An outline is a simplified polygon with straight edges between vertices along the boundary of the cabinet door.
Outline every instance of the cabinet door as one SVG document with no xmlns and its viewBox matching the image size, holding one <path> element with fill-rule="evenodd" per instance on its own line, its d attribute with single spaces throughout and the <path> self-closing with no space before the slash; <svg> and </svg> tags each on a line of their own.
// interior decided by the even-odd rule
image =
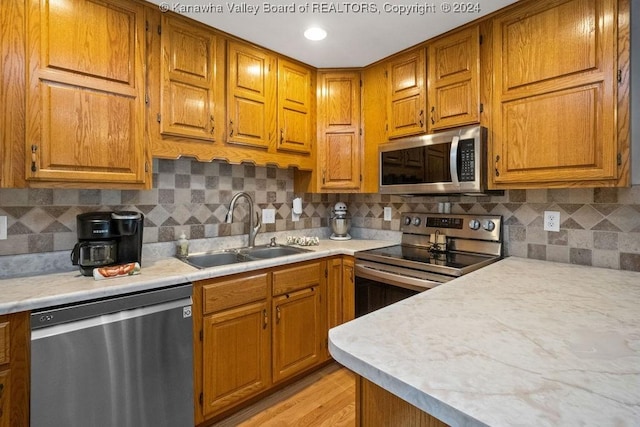
<svg viewBox="0 0 640 427">
<path fill-rule="evenodd" d="M 10 379 L 10 370 L 0 370 L 0 427 L 10 427 L 10 393 L 11 388 Z"/>
<path fill-rule="evenodd" d="M 253 146 L 267 149 L 275 132 L 275 111 L 276 107 L 275 96 L 275 58 L 264 51 L 245 44 L 229 41 L 228 45 L 227 126 L 227 142 L 234 144 Z"/>
<path fill-rule="evenodd" d="M 319 168 L 321 172 L 321 181 L 320 188 L 324 190 L 356 190 L 360 188 L 361 176 L 360 106 L 360 72 L 321 72 L 319 76 L 320 96 L 318 112 Z"/>
<path fill-rule="evenodd" d="M 387 116 L 388 124 L 388 138 L 393 138 L 422 133 L 426 131 L 425 122 L 426 89 L 425 78 L 426 72 L 425 51 L 422 47 L 393 58 L 388 65 L 388 112 Z"/>
<path fill-rule="evenodd" d="M 216 122 L 214 108 L 217 95 L 215 83 L 216 79 L 216 37 L 215 33 L 172 16 L 162 15 L 161 47 L 161 111 L 160 130 L 161 134 L 213 141 Z M 218 117 L 218 122 L 222 125 L 222 117 Z"/>
<path fill-rule="evenodd" d="M 342 323 L 355 319 L 355 275 L 354 258 L 349 256 L 344 256 L 342 263 L 343 268 L 342 279 Z"/>
<path fill-rule="evenodd" d="M 26 176 L 30 180 L 85 182 L 142 183 L 145 179 L 143 42 L 144 38 L 144 16 L 142 6 L 134 2 L 119 0 L 92 1 L 74 0 L 55 2 L 32 0 L 29 7 L 27 41 L 30 56 L 28 68 L 26 138 Z"/>
<path fill-rule="evenodd" d="M 277 149 L 283 151 L 290 151 L 304 153 L 311 153 L 311 110 L 310 106 L 311 92 L 311 70 L 302 66 L 280 58 L 278 62 L 278 124 L 279 128 Z"/>
<path fill-rule="evenodd" d="M 327 263 L 328 272 L 327 285 L 327 327 L 330 329 L 341 324 L 343 321 L 343 285 L 343 263 L 342 258 L 332 258 Z"/>
<path fill-rule="evenodd" d="M 495 19 L 493 27 L 495 81 L 494 98 L 493 154 L 490 162 L 495 188 L 509 188 L 509 184 L 519 186 L 566 186 L 570 183 L 590 181 L 591 186 L 617 179 L 616 100 L 617 92 L 616 71 L 617 67 L 616 30 L 617 2 L 613 0 L 572 0 L 539 3 L 532 2 Z"/>
<path fill-rule="evenodd" d="M 323 339 L 322 328 L 322 317 L 320 300 L 321 290 L 319 285 L 273 298 L 273 316 L 274 320 L 273 331 L 273 382 L 275 383 L 290 377 L 320 362 L 322 358 L 322 349 Z"/>
<path fill-rule="evenodd" d="M 270 386 L 269 369 L 270 351 L 268 305 L 263 301 L 224 311 L 204 317 L 203 330 L 203 412 L 206 419 L 234 404 L 247 399 Z"/>
<path fill-rule="evenodd" d="M 479 29 L 477 25 L 439 39 L 428 46 L 428 96 L 429 130 L 432 131 L 479 122 Z"/>
</svg>

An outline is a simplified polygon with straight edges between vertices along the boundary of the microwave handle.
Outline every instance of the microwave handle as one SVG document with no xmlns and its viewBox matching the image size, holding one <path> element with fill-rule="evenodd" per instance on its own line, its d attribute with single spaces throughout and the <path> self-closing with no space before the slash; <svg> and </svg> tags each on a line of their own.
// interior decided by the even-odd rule
<svg viewBox="0 0 640 427">
<path fill-rule="evenodd" d="M 457 165 L 458 147 L 459 140 L 459 136 L 454 136 L 451 144 L 450 159 L 450 164 L 451 180 L 453 185 L 457 187 L 459 185 Z"/>
</svg>

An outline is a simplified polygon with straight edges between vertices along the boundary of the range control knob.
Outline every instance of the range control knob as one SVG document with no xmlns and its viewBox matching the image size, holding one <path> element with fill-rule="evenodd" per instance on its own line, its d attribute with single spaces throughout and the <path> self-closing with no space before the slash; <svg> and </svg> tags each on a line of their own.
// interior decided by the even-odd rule
<svg viewBox="0 0 640 427">
<path fill-rule="evenodd" d="M 495 228 L 495 224 L 493 221 L 489 220 L 488 220 L 483 223 L 483 229 L 490 232 L 494 230 Z"/>
<path fill-rule="evenodd" d="M 469 221 L 469 228 L 473 230 L 478 230 L 480 227 L 480 221 L 476 219 L 473 219 Z"/>
<path fill-rule="evenodd" d="M 410 225 L 411 223 L 411 218 L 408 216 L 407 215 L 404 219 L 404 224 L 406 225 Z"/>
<path fill-rule="evenodd" d="M 421 223 L 421 219 L 418 217 L 414 217 L 413 221 L 413 225 L 415 226 L 419 226 Z"/>
</svg>

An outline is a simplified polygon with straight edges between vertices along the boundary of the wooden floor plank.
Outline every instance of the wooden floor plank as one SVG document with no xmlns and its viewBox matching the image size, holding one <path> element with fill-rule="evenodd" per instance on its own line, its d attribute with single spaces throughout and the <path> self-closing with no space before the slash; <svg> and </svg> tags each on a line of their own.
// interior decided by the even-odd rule
<svg viewBox="0 0 640 427">
<path fill-rule="evenodd" d="M 272 427 L 303 426 L 314 427 L 355 427 L 355 375 L 335 362 L 315 372 L 295 383 L 252 405 L 216 424 L 215 427 L 253 427 L 257 426 Z"/>
</svg>

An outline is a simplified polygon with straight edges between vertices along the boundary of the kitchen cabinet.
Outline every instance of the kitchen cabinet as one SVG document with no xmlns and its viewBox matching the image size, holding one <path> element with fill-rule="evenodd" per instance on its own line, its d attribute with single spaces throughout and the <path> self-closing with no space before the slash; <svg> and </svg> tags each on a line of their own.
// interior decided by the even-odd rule
<svg viewBox="0 0 640 427">
<path fill-rule="evenodd" d="M 273 271 L 273 311 L 272 315 L 274 319 L 273 334 L 273 381 L 276 383 L 300 373 L 324 360 L 322 356 L 327 337 L 322 302 L 325 285 L 325 262 L 315 261 Z"/>
<path fill-rule="evenodd" d="M 22 312 L 14 314 L 0 316 L 0 427 L 28 427 L 29 423 L 29 343 L 30 339 L 29 326 L 29 312 Z"/>
<path fill-rule="evenodd" d="M 21 187 L 25 186 L 24 152 L 25 148 L 25 77 L 25 24 L 26 7 L 25 2 L 2 1 L 0 5 L 0 166 L 0 187 Z"/>
<path fill-rule="evenodd" d="M 589 187 L 624 185 L 628 182 L 628 111 L 624 105 L 628 105 L 628 19 L 628 7 L 619 8 L 616 0 L 572 0 L 568 1 L 526 2 L 496 17 L 493 22 L 493 63 L 495 84 L 493 94 L 493 137 L 490 166 L 493 188 L 558 187 L 581 186 Z"/>
<path fill-rule="evenodd" d="M 344 256 L 328 259 L 328 265 L 327 295 L 328 303 L 328 329 L 332 328 L 355 318 L 355 283 L 354 260 L 353 256 Z"/>
<path fill-rule="evenodd" d="M 447 427 L 447 424 L 414 406 L 363 377 L 357 375 L 356 380 L 356 426 L 365 426 L 370 427 L 398 425 L 409 425 L 419 427 Z"/>
<path fill-rule="evenodd" d="M 194 375 L 196 423 L 219 419 L 249 400 L 268 393 L 277 385 L 293 379 L 323 362 L 322 353 L 327 341 L 326 312 L 326 261 L 305 262 L 195 282 L 193 295 L 194 341 Z"/>
<path fill-rule="evenodd" d="M 360 135 L 361 129 L 361 112 L 360 71 L 327 71 L 319 73 L 318 81 L 320 95 L 318 111 L 318 171 L 319 189 L 324 192 L 339 191 L 358 191 L 361 185 L 362 175 L 362 151 Z"/>
<path fill-rule="evenodd" d="M 32 0 L 29 4 L 27 17 L 27 54 L 25 166 L 26 178 L 31 186 L 45 186 L 55 182 L 66 186 L 103 187 L 139 188 L 150 187 L 150 167 L 144 131 L 144 10 L 142 4 L 122 0 L 49 2 Z"/>
<path fill-rule="evenodd" d="M 225 39 L 211 28 L 170 13 L 161 13 L 155 8 L 147 8 L 146 19 L 149 29 L 146 33 L 147 52 L 147 126 L 153 157 L 176 158 L 182 156 L 191 156 L 201 160 L 210 160 L 215 157 L 224 137 L 225 119 L 225 93 L 224 89 L 225 63 Z"/>
<path fill-rule="evenodd" d="M 476 25 L 448 34 L 428 44 L 428 86 L 427 109 L 429 113 L 428 129 L 430 133 L 438 130 L 471 124 L 479 123 L 479 99 L 480 95 L 479 84 L 480 44 L 479 26 Z"/>
<path fill-rule="evenodd" d="M 275 134 L 276 118 L 276 58 L 267 51 L 242 43 L 234 41 L 228 41 L 227 50 L 228 60 L 227 81 L 227 143 L 268 149 Z"/>
<path fill-rule="evenodd" d="M 311 93 L 313 89 L 312 78 L 312 70 L 308 68 L 282 58 L 278 58 L 278 124 L 279 128 L 277 150 L 305 153 L 310 153 L 312 148 L 312 120 Z"/>
<path fill-rule="evenodd" d="M 387 116 L 388 126 L 387 135 L 389 139 L 422 133 L 426 131 L 425 113 L 427 89 L 426 80 L 426 60 L 424 47 L 419 47 L 393 57 L 387 61 L 387 78 L 388 98 L 387 105 L 388 111 Z"/>
</svg>

